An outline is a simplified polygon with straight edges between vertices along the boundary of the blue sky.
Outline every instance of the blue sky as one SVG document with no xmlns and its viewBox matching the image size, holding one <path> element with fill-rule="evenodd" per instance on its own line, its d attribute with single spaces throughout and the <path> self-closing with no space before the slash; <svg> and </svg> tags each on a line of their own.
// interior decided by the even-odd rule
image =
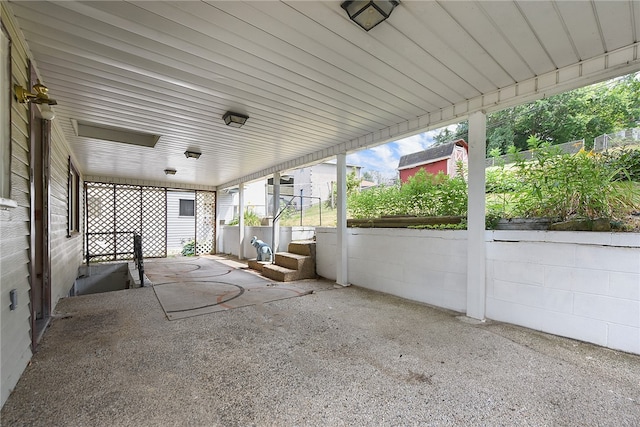
<svg viewBox="0 0 640 427">
<path fill-rule="evenodd" d="M 347 155 L 347 163 L 362 166 L 364 171 L 378 171 L 387 178 L 393 178 L 397 176 L 397 168 L 400 156 L 424 150 L 428 147 L 433 144 L 435 136 L 439 133 L 441 129 L 436 129 L 382 145 Z M 456 125 L 451 125 L 449 130 L 455 130 Z"/>
</svg>

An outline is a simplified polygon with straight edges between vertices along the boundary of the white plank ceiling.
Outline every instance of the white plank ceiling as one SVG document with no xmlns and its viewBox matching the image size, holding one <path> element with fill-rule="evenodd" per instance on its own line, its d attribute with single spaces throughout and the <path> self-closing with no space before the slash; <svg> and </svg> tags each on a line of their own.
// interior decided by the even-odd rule
<svg viewBox="0 0 640 427">
<path fill-rule="evenodd" d="M 313 161 L 342 152 L 381 143 L 461 118 L 473 110 L 497 108 L 639 69 L 640 0 L 610 1 L 402 1 L 388 20 L 367 33 L 349 20 L 338 1 L 249 2 L 233 1 L 108 1 L 10 2 L 44 83 L 58 102 L 55 122 L 66 136 L 84 175 L 221 186 Z M 162 135 L 154 149 L 75 136 L 71 119 Z M 228 109 L 251 116 L 243 128 L 226 127 L 221 118 Z M 200 160 L 186 159 L 183 152 L 188 149 L 203 152 Z M 177 175 L 166 178 L 164 168 L 175 168 Z"/>
</svg>

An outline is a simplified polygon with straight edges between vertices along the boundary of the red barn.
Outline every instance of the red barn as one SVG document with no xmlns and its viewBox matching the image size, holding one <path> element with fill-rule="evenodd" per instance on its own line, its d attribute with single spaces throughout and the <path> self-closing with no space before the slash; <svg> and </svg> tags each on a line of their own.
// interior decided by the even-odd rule
<svg viewBox="0 0 640 427">
<path fill-rule="evenodd" d="M 400 158 L 398 169 L 401 181 L 405 182 L 418 171 L 422 169 L 431 174 L 436 174 L 441 171 L 451 177 L 457 176 L 457 163 L 461 161 L 466 166 L 468 163 L 468 145 L 462 138 L 455 141 L 426 149 L 422 151 L 405 155 Z"/>
</svg>

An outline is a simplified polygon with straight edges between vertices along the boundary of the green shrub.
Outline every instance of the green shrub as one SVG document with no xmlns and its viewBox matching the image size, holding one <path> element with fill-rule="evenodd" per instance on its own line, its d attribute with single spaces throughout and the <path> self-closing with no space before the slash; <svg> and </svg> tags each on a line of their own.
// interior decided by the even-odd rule
<svg viewBox="0 0 640 427">
<path fill-rule="evenodd" d="M 260 226 L 261 224 L 261 220 L 259 216 L 252 211 L 251 211 L 247 209 L 244 214 L 244 222 L 245 226 Z M 234 219 L 227 224 L 229 225 L 239 225 L 239 219 L 238 217 L 234 217 Z"/>
<path fill-rule="evenodd" d="M 190 239 L 185 243 L 184 239 L 182 242 L 183 243 L 183 247 L 181 253 L 184 256 L 194 256 L 195 254 L 195 241 L 194 239 Z"/>
<path fill-rule="evenodd" d="M 604 157 L 583 150 L 575 154 L 560 154 L 551 147 L 543 145 L 534 151 L 534 160 L 530 162 L 520 161 L 516 164 L 517 174 L 521 184 L 513 199 L 514 215 L 526 217 L 548 217 L 563 220 L 574 218 L 621 218 L 634 207 L 635 188 L 631 185 L 616 182 L 619 171 L 606 162 Z"/>
<path fill-rule="evenodd" d="M 514 171 L 503 166 L 495 168 L 488 168 L 485 173 L 486 187 L 486 193 L 503 193 L 516 191 L 519 185 L 519 181 Z"/>
<path fill-rule="evenodd" d="M 429 174 L 421 169 L 402 186 L 378 187 L 350 195 L 348 199 L 348 207 L 351 217 L 357 219 L 399 215 L 428 216 L 465 216 L 467 211 L 467 185 L 462 177 L 451 178 L 441 172 L 436 175 Z"/>
<path fill-rule="evenodd" d="M 632 149 L 624 147 L 623 149 L 609 152 L 603 154 L 605 161 L 610 168 L 617 171 L 616 180 L 623 181 L 628 180 L 638 182 L 640 182 L 640 149 Z"/>
</svg>

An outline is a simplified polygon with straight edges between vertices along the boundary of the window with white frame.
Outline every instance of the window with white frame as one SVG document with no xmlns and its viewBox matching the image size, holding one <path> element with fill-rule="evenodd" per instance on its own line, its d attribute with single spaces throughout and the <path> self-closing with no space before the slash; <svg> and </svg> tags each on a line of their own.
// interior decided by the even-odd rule
<svg viewBox="0 0 640 427">
<path fill-rule="evenodd" d="M 1 31 L 0 32 L 0 90 L 0 152 L 0 201 L 3 205 L 8 203 L 3 202 L 10 200 L 11 192 L 11 92 L 11 41 L 5 28 L 4 24 L 0 22 Z"/>
<path fill-rule="evenodd" d="M 70 157 L 68 165 L 69 166 L 68 183 L 68 236 L 72 236 L 72 235 L 80 232 L 80 200 L 81 202 L 80 178 L 79 174 Z"/>
</svg>

